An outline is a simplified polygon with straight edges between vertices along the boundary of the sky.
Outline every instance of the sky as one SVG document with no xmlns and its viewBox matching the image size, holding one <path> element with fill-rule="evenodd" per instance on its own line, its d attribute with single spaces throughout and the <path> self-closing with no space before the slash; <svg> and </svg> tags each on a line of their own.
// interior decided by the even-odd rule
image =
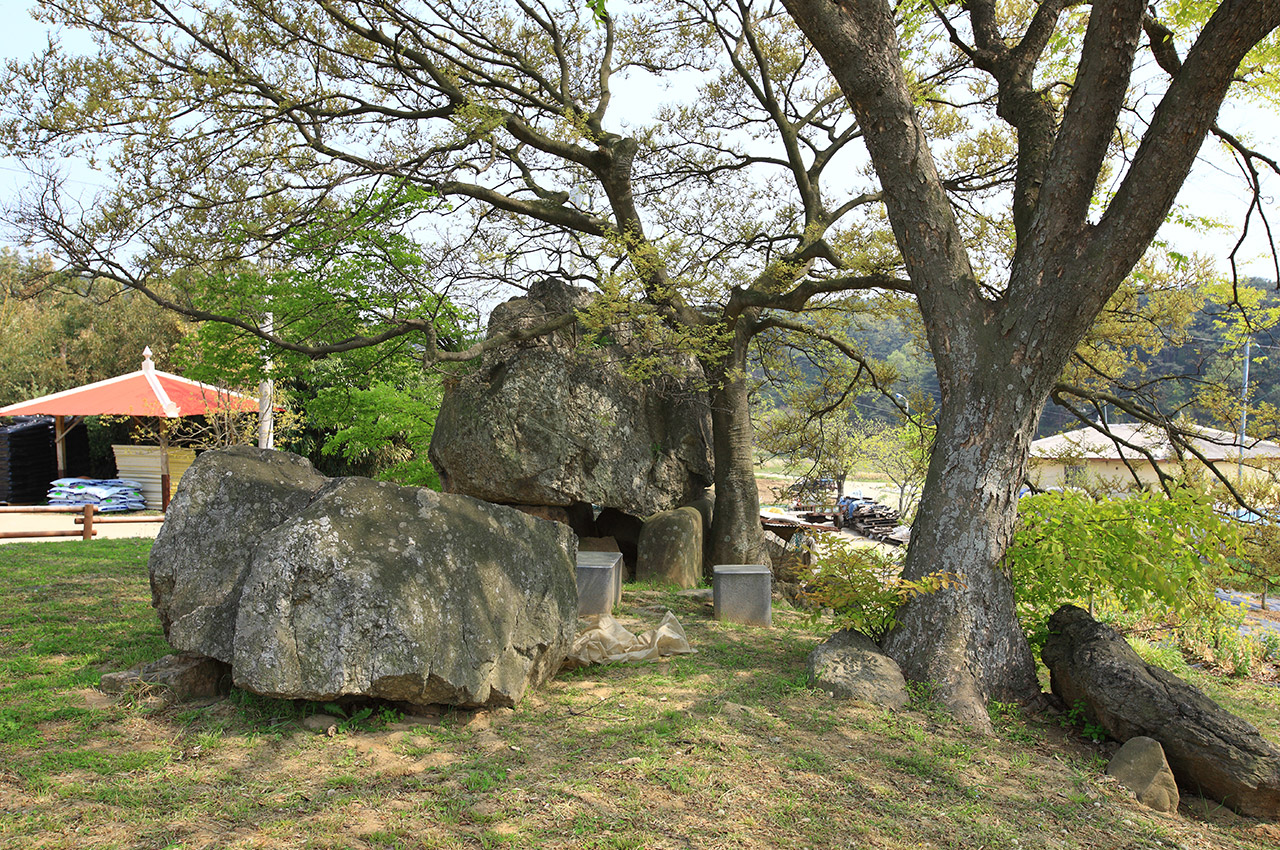
<svg viewBox="0 0 1280 850">
<path fill-rule="evenodd" d="M 1200 162 L 1180 195 L 1179 203 L 1190 215 L 1209 217 L 1228 224 L 1223 228 L 1201 233 L 1175 224 L 1167 224 L 1159 237 L 1182 254 L 1200 253 L 1212 257 L 1222 273 L 1228 273 L 1227 257 L 1239 235 L 1249 197 L 1238 168 L 1215 140 L 1209 139 L 1202 150 Z M 47 26 L 30 18 L 29 11 L 14 9 L 0 28 L 0 56 L 6 60 L 27 58 L 46 41 Z M 1258 141 L 1262 146 L 1280 138 L 1280 113 L 1256 106 L 1227 107 L 1218 122 L 1232 133 Z M 1255 216 L 1249 227 L 1254 235 L 1238 253 L 1238 265 L 1241 275 L 1275 279 L 1274 266 L 1263 237 L 1262 222 Z M 19 162 L 0 156 L 0 205 L 9 206 L 23 189 L 26 179 Z M 89 196 L 110 178 L 83 165 L 67 164 L 70 188 Z M 1264 208 L 1280 239 L 1280 177 L 1273 175 L 1264 181 Z M 667 96 L 655 85 L 626 93 L 633 108 L 646 101 L 655 107 Z M 63 38 L 67 44 L 89 44 L 74 34 Z M 13 244 L 13 236 L 0 230 L 0 244 Z M 25 0 L 7 0 L 7 5 L 19 5 Z M 1280 151 L 1271 151 L 1273 156 L 1280 157 Z"/>
</svg>

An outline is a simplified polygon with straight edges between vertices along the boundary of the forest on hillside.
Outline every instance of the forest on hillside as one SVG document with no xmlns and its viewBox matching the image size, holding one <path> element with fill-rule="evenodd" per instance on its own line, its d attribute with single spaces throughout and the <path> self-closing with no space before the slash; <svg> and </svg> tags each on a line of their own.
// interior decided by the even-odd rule
<svg viewBox="0 0 1280 850">
<path fill-rule="evenodd" d="M 1140 396 L 1170 419 L 1185 417 L 1199 424 L 1231 431 L 1238 428 L 1238 418 L 1227 421 L 1223 411 L 1206 404 L 1203 391 L 1210 385 L 1237 399 L 1243 386 L 1246 336 L 1249 341 L 1249 399 L 1252 406 L 1280 406 L 1280 296 L 1276 282 L 1256 277 L 1242 280 L 1233 293 L 1230 284 L 1218 283 L 1215 291 L 1198 298 L 1199 306 L 1180 327 L 1162 329 L 1158 343 L 1152 338 L 1139 345 L 1123 346 L 1125 366 L 1109 387 L 1119 396 Z M 921 330 L 904 312 L 859 311 L 845 331 L 870 362 L 885 364 L 893 378 L 888 393 L 937 405 L 939 396 L 938 379 Z M 871 420 L 891 421 L 901 413 L 882 393 L 870 389 L 851 402 L 856 414 Z M 1081 424 L 1074 414 L 1049 400 L 1040 419 L 1036 438 L 1078 428 Z M 793 363 L 808 383 L 817 384 L 824 369 L 822 361 L 798 356 Z M 785 405 L 784 397 L 761 370 L 760 394 L 765 405 Z M 1123 412 L 1110 408 L 1106 412 L 1109 423 L 1125 421 Z M 1254 437 L 1273 439 L 1278 435 L 1251 430 Z M 1248 330 L 1241 314 L 1248 316 Z"/>
</svg>

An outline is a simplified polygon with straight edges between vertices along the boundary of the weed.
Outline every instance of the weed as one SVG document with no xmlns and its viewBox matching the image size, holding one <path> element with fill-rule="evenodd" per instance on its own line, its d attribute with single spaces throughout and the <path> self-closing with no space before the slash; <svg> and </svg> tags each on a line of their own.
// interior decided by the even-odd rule
<svg viewBox="0 0 1280 850">
<path fill-rule="evenodd" d="M 508 769 L 501 764 L 482 760 L 471 762 L 461 768 L 460 784 L 468 791 L 482 793 L 492 791 L 507 781 Z"/>
<path fill-rule="evenodd" d="M 1062 716 L 1063 727 L 1074 726 L 1079 727 L 1082 736 L 1098 744 L 1107 739 L 1108 734 L 1104 727 L 1089 717 L 1089 709 L 1084 700 L 1080 699 L 1066 712 Z"/>
<path fill-rule="evenodd" d="M 944 712 L 945 708 L 939 696 L 936 684 L 929 682 L 908 681 L 906 685 L 909 698 L 909 708 L 929 714 L 938 714 Z"/>
<path fill-rule="evenodd" d="M 1031 730 L 1023 719 L 1020 707 L 1016 703 L 993 701 L 988 704 L 988 711 L 994 729 L 1012 741 L 1022 744 L 1035 744 L 1038 740 L 1037 735 Z"/>
</svg>

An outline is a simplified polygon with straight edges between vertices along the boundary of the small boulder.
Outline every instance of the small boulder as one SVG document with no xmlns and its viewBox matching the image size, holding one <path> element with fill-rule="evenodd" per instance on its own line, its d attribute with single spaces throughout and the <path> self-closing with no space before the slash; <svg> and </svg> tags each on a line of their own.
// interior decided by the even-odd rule
<svg viewBox="0 0 1280 850">
<path fill-rule="evenodd" d="M 229 690 L 231 679 L 229 665 L 215 659 L 191 653 L 178 653 L 120 672 L 104 674 L 100 681 L 100 689 L 105 693 L 123 693 L 136 686 L 151 685 L 167 688 L 175 700 L 182 701 L 208 698 L 226 694 Z"/>
<path fill-rule="evenodd" d="M 1084 705 L 1088 717 L 1121 742 L 1142 735 L 1159 741 L 1179 786 L 1186 791 L 1215 799 L 1242 814 L 1273 819 L 1280 814 L 1280 749 L 1269 743 L 1253 725 L 1227 712 L 1192 685 L 1165 670 L 1146 664 L 1117 632 L 1095 621 L 1086 611 L 1070 605 L 1061 607 L 1048 621 L 1049 637 L 1041 654 L 1050 671 L 1052 691 L 1069 706 Z"/>
<path fill-rule="evenodd" d="M 255 544 L 266 533 L 307 506 L 327 480 L 307 460 L 296 455 L 244 446 L 202 452 L 183 476 L 149 556 L 148 567 L 154 604 L 167 640 L 176 650 L 193 652 L 227 662 L 232 661 L 234 633 L 240 595 Z"/>
<path fill-rule="evenodd" d="M 693 507 L 683 507 L 659 513 L 646 520 L 640 534 L 637 555 L 636 579 L 640 581 L 655 580 L 675 584 L 683 588 L 695 587 L 701 580 L 703 573 L 703 528 L 702 515 Z"/>
<path fill-rule="evenodd" d="M 312 731 L 332 737 L 335 735 L 342 721 L 341 718 L 322 713 L 318 713 L 304 718 L 302 722 L 303 726 Z"/>
<path fill-rule="evenodd" d="M 322 701 L 357 695 L 420 704 L 451 704 L 472 707 L 512 706 L 559 669 L 574 639 L 577 603 L 575 574 L 576 538 L 567 526 L 534 518 L 516 510 L 465 497 L 359 478 L 331 480 L 306 509 L 265 534 L 255 548 L 240 600 L 234 640 L 233 672 L 235 685 L 268 696 Z"/>
<path fill-rule="evenodd" d="M 1175 779 L 1159 742 L 1149 737 L 1137 736 L 1124 743 L 1108 763 L 1107 772 L 1132 791 L 1140 802 L 1154 810 L 1165 813 L 1177 812 L 1179 800 L 1179 793 Z"/>
<path fill-rule="evenodd" d="M 872 639 L 856 631 L 846 629 L 835 633 L 811 652 L 808 661 L 808 677 L 811 686 L 822 690 L 837 698 L 848 699 L 897 710 L 905 708 L 909 702 L 905 679 L 897 663 L 883 652 Z"/>
</svg>

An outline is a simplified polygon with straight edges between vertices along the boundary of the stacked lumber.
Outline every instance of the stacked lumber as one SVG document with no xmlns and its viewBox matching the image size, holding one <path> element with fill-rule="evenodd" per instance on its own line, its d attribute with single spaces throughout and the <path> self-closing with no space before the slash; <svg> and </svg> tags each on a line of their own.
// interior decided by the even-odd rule
<svg viewBox="0 0 1280 850">
<path fill-rule="evenodd" d="M 866 538 L 901 546 L 906 540 L 901 530 L 900 515 L 896 509 L 877 503 L 867 501 L 854 505 L 842 522 L 843 526 Z"/>
</svg>

